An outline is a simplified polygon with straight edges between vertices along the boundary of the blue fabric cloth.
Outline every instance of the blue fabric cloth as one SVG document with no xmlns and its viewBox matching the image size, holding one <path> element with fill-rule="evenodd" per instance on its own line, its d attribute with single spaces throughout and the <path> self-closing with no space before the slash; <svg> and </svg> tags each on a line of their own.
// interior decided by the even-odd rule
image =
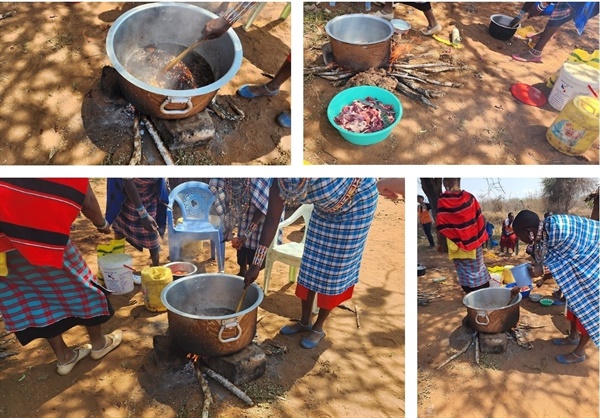
<svg viewBox="0 0 600 418">
<path fill-rule="evenodd" d="M 544 228 L 547 233 L 547 243 L 547 252 L 545 256 L 544 263 L 556 281 L 566 298 L 570 309 L 578 318 L 596 345 L 599 346 L 600 340 L 599 328 L 600 294 L 600 227 L 598 221 L 576 216 L 566 215 L 552 215 L 545 220 Z"/>
<path fill-rule="evenodd" d="M 471 288 L 475 288 L 483 285 L 489 282 L 491 278 L 484 261 L 483 250 L 481 246 L 476 249 L 476 259 L 453 259 L 457 273 L 459 285 Z"/>
<path fill-rule="evenodd" d="M 4 315 L 5 329 L 10 332 L 21 331 L 27 328 L 34 327 L 38 328 L 48 326 L 66 318 L 91 318 L 109 314 L 108 302 L 102 291 L 92 284 L 93 274 L 73 244 L 69 241 L 65 249 L 62 268 L 43 266 L 32 266 L 17 250 L 6 252 L 9 269 L 8 277 L 0 277 L 0 314 Z"/>
<path fill-rule="evenodd" d="M 121 210 L 123 203 L 128 199 L 123 184 L 123 179 L 119 178 L 107 178 L 107 190 L 106 213 L 105 218 L 111 225 L 117 217 Z M 161 232 L 164 231 L 166 227 L 166 206 L 159 203 L 157 206 L 157 214 L 155 220 Z M 160 179 L 159 190 L 159 202 L 168 203 L 169 193 L 165 179 Z"/>
<path fill-rule="evenodd" d="M 360 267 L 368 233 L 376 210 L 378 195 L 375 178 L 363 178 L 354 196 L 337 211 L 331 212 L 342 199 L 355 179 L 347 178 L 320 178 L 318 179 L 308 179 L 309 183 L 306 196 L 303 196 L 299 203 L 306 204 L 313 204 L 314 208 L 307 228 L 305 245 L 298 278 L 298 284 L 318 293 L 328 295 L 339 295 L 358 282 Z M 299 179 L 279 179 L 284 183 L 288 182 L 297 183 Z"/>
<path fill-rule="evenodd" d="M 588 20 L 599 14 L 599 2 L 565 2 L 568 6 L 572 8 L 574 12 L 573 20 L 578 33 L 580 35 L 582 34 Z M 546 15 L 551 16 L 555 10 L 559 9 L 561 3 L 552 3 L 544 9 L 542 15 Z"/>
</svg>

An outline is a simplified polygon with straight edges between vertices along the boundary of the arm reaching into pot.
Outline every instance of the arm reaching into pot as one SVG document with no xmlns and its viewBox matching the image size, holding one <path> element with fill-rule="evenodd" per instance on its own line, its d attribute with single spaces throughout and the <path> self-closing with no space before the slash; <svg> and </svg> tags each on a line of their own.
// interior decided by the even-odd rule
<svg viewBox="0 0 600 418">
<path fill-rule="evenodd" d="M 245 284 L 244 288 L 246 288 L 257 279 L 261 268 L 266 257 L 267 251 L 275 236 L 284 206 L 284 202 L 280 195 L 278 182 L 274 180 L 269 191 L 269 199 L 268 208 L 261 234 L 258 247 L 252 264 L 246 273 L 244 280 Z"/>
<path fill-rule="evenodd" d="M 205 39 L 214 39 L 218 38 L 227 32 L 227 30 L 233 26 L 246 12 L 255 6 L 257 2 L 237 2 L 228 6 L 226 10 L 220 14 L 218 18 L 213 19 L 208 22 L 202 32 L 202 37 Z"/>
</svg>

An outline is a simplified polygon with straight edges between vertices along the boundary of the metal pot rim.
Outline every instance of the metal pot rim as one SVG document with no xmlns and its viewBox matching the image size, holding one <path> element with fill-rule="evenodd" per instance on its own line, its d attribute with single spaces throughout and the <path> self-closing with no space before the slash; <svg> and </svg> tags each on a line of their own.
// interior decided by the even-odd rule
<svg viewBox="0 0 600 418">
<path fill-rule="evenodd" d="M 509 289 L 501 287 L 494 287 L 496 288 L 489 287 L 491 288 L 486 288 L 475 291 L 468 294 L 464 296 L 462 301 L 464 306 L 473 310 L 478 311 L 492 312 L 507 309 L 519 304 L 523 298 L 520 292 L 517 299 L 517 300 L 511 304 L 503 307 L 495 308 L 485 308 L 472 306 L 467 303 L 467 298 L 472 295 L 478 292 L 489 291 L 504 291 Z M 510 294 L 510 289 L 507 293 Z"/>
<path fill-rule="evenodd" d="M 191 12 L 199 12 L 213 18 L 219 17 L 211 12 L 191 4 L 179 3 L 151 3 L 138 6 L 126 12 L 117 18 L 109 30 L 106 41 L 106 49 L 109 60 L 119 74 L 132 84 L 142 89 L 155 94 L 163 96 L 182 97 L 193 97 L 211 93 L 218 89 L 230 81 L 238 71 L 241 66 L 243 55 L 241 42 L 235 31 L 231 28 L 223 35 L 231 38 L 234 48 L 235 54 L 233 62 L 230 68 L 226 73 L 213 83 L 199 88 L 184 90 L 163 89 L 146 83 L 132 76 L 124 67 L 117 58 L 113 47 L 115 35 L 119 28 L 127 19 L 136 14 L 147 9 L 168 7 L 185 9 Z"/>
<path fill-rule="evenodd" d="M 511 19 L 511 17 L 503 14 L 494 14 L 490 16 L 490 21 L 494 24 L 501 28 L 511 30 L 515 29 L 515 33 L 521 26 L 520 22 L 517 26 L 511 27 L 503 25 L 497 22 L 494 18 L 501 17 L 505 17 L 509 19 Z"/>
<path fill-rule="evenodd" d="M 216 276 L 233 278 L 237 280 L 244 281 L 241 277 L 234 275 L 218 273 L 204 273 L 200 274 L 195 274 L 184 277 L 170 283 L 161 291 L 161 301 L 168 311 L 178 315 L 184 317 L 196 320 L 213 320 L 220 321 L 240 317 L 255 310 L 262 302 L 264 297 L 264 294 L 261 288 L 255 282 L 250 285 L 257 290 L 258 294 L 257 300 L 249 307 L 237 313 L 233 313 L 228 315 L 214 316 L 205 316 L 193 315 L 179 310 L 170 305 L 166 299 L 166 295 L 171 288 L 176 286 L 180 286 L 185 282 L 193 279 L 197 277 L 209 276 L 213 277 Z"/>
<path fill-rule="evenodd" d="M 354 14 L 350 14 L 342 15 L 338 16 L 327 22 L 325 29 L 328 36 L 336 41 L 351 45 L 359 45 L 361 46 L 377 44 L 389 40 L 393 35 L 395 30 L 392 24 L 388 21 L 380 17 L 364 14 L 356 13 Z M 386 37 L 380 40 L 358 44 L 348 42 L 340 39 L 332 34 L 330 30 L 332 24 L 337 21 L 355 17 L 360 17 L 362 18 L 375 20 L 385 24 L 389 27 L 390 32 Z"/>
</svg>

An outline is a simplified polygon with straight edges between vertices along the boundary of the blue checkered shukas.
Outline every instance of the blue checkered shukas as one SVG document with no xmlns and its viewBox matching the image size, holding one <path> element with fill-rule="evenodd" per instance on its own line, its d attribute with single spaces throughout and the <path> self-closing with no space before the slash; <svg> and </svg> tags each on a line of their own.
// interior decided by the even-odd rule
<svg viewBox="0 0 600 418">
<path fill-rule="evenodd" d="M 544 262 L 566 297 L 569 308 L 578 318 L 596 345 L 599 346 L 600 340 L 599 332 L 600 310 L 600 222 L 582 217 L 567 215 L 554 215 L 546 219 L 544 226 L 545 232 L 543 245 L 548 247 Z"/>
<path fill-rule="evenodd" d="M 298 278 L 298 283 L 308 289 L 324 295 L 339 295 L 358 282 L 359 272 L 368 232 L 376 210 L 378 195 L 375 179 L 369 178 L 356 179 L 350 178 L 311 178 L 309 179 L 279 179 L 278 183 L 283 200 L 296 200 L 300 204 L 313 204 L 314 208 L 308 225 L 304 250 Z"/>
</svg>

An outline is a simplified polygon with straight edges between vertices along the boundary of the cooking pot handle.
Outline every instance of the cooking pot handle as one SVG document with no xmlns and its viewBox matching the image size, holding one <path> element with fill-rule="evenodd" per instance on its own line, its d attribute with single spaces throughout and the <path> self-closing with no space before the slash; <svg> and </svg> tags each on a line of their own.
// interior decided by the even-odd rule
<svg viewBox="0 0 600 418">
<path fill-rule="evenodd" d="M 236 341 L 241 337 L 242 333 L 241 327 L 236 319 L 233 319 L 231 322 L 223 321 L 222 320 L 221 327 L 218 334 L 218 338 L 221 343 L 227 343 Z M 225 330 L 231 328 L 236 328 L 237 332 L 235 336 L 231 338 L 225 339 L 222 338 L 222 335 Z"/>
<path fill-rule="evenodd" d="M 165 100 L 160 107 L 160 111 L 164 114 L 168 115 L 172 115 L 185 114 L 192 110 L 193 106 L 192 102 L 190 97 L 174 97 L 168 96 Z M 174 109 L 170 110 L 165 107 L 172 103 L 179 104 L 186 104 L 186 109 Z"/>
<path fill-rule="evenodd" d="M 479 325 L 485 326 L 488 325 L 490 321 L 486 311 L 478 311 L 475 320 L 475 322 Z M 486 322 L 480 322 L 479 319 L 480 316 L 484 318 L 485 318 Z"/>
</svg>

